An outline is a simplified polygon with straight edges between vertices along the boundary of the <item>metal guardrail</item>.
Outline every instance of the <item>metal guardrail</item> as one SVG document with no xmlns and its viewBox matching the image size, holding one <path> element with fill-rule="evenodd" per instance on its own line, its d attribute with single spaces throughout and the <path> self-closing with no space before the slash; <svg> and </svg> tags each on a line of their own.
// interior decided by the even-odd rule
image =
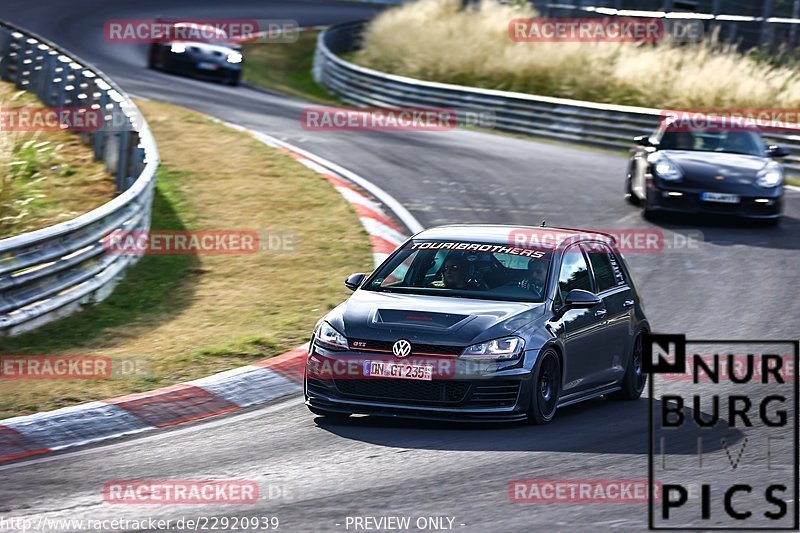
<svg viewBox="0 0 800 533">
<path fill-rule="evenodd" d="M 476 113 L 487 112 L 495 115 L 494 129 L 502 131 L 576 143 L 614 150 L 626 150 L 633 145 L 633 137 L 651 132 L 658 126 L 662 111 L 657 109 L 596 103 L 424 81 L 385 73 L 353 64 L 337 56 L 358 49 L 365 22 L 356 22 L 332 26 L 319 35 L 313 66 L 314 79 L 346 102 L 357 106 L 390 108 L 395 107 L 436 107 Z M 765 134 L 768 141 L 780 144 L 790 150 L 791 155 L 784 159 L 784 168 L 800 174 L 800 134 Z"/>
<path fill-rule="evenodd" d="M 139 256 L 108 253 L 102 239 L 115 230 L 149 230 L 151 207 L 159 157 L 151 131 L 130 98 L 110 79 L 96 68 L 45 39 L 13 25 L 0 21 L 0 79 L 12 82 L 20 89 L 33 93 L 48 107 L 102 110 L 103 128 L 79 134 L 93 147 L 95 158 L 104 161 L 107 169 L 116 176 L 117 197 L 104 205 L 72 220 L 39 230 L 0 240 L 0 335 L 14 335 L 78 311 L 83 305 L 101 300 L 109 295 L 124 271 L 136 261 Z"/>
</svg>

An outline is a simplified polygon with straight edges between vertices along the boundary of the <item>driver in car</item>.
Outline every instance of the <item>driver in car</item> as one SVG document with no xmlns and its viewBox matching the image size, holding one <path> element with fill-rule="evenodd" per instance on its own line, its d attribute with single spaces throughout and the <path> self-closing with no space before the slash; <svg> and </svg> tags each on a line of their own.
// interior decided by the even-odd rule
<svg viewBox="0 0 800 533">
<path fill-rule="evenodd" d="M 451 252 L 445 259 L 442 266 L 439 271 L 441 278 L 432 282 L 429 286 L 439 288 L 445 288 L 459 290 L 485 290 L 487 287 L 485 283 L 478 279 L 474 271 L 475 267 L 472 266 L 473 279 L 470 279 L 470 261 L 463 253 Z"/>
<path fill-rule="evenodd" d="M 442 286 L 451 289 L 455 289 L 462 290 L 467 289 L 466 276 L 467 263 L 463 256 L 459 254 L 454 254 L 450 253 L 446 258 L 441 269 L 442 275 Z"/>
<path fill-rule="evenodd" d="M 520 282 L 520 286 L 531 291 L 538 298 L 542 298 L 544 293 L 547 275 L 547 263 L 534 259 L 530 259 L 527 267 L 528 275 Z"/>
</svg>

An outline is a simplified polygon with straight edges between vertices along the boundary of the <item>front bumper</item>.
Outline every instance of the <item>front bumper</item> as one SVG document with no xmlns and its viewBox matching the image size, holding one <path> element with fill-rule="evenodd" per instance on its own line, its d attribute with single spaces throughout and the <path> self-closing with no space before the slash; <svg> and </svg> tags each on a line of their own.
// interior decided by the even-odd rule
<svg viewBox="0 0 800 533">
<path fill-rule="evenodd" d="M 431 381 L 364 376 L 361 370 L 365 360 L 384 359 L 371 354 L 353 353 L 328 353 L 315 347 L 307 360 L 304 384 L 305 402 L 312 411 L 319 414 L 340 413 L 434 420 L 488 422 L 525 421 L 530 403 L 531 385 L 531 373 L 522 366 L 486 372 L 473 368 L 467 373 L 448 364 L 442 365 L 430 359 L 435 368 L 453 368 L 452 372 L 435 372 Z M 348 364 L 341 367 L 349 370 L 319 373 L 320 366 L 346 360 Z M 412 363 L 427 363 L 417 358 Z"/>
<path fill-rule="evenodd" d="M 734 190 L 730 192 L 739 195 L 741 201 L 732 204 L 706 201 L 701 199 L 701 195 L 709 189 L 698 189 L 675 186 L 671 187 L 661 185 L 657 186 L 651 183 L 647 188 L 647 205 L 649 210 L 702 214 L 728 215 L 745 218 L 758 219 L 774 219 L 781 216 L 783 205 L 783 192 L 781 187 L 771 190 L 756 191 L 752 190 L 742 191 Z"/>
<path fill-rule="evenodd" d="M 181 54 L 173 54 L 170 63 L 169 70 L 175 73 L 191 76 L 197 78 L 225 81 L 232 81 L 240 78 L 242 70 L 241 63 L 235 64 L 225 62 L 209 61 L 201 57 L 197 57 Z M 215 68 L 201 68 L 200 65 L 214 65 Z"/>
</svg>

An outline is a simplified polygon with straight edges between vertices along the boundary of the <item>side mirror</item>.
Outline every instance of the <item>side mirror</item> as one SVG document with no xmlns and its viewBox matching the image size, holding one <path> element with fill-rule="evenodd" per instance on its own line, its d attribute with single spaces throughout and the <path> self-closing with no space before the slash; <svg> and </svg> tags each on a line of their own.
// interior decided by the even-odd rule
<svg viewBox="0 0 800 533">
<path fill-rule="evenodd" d="M 600 304 L 601 300 L 597 295 L 585 290 L 579 289 L 574 289 L 569 292 L 565 300 L 565 309 L 588 309 Z"/>
<path fill-rule="evenodd" d="M 790 155 L 790 151 L 786 148 L 782 146 L 778 145 L 769 145 L 767 149 L 767 153 L 769 157 L 779 158 L 786 157 Z"/>
<path fill-rule="evenodd" d="M 650 140 L 650 136 L 648 135 L 639 135 L 641 136 L 637 136 L 633 139 L 636 145 L 648 147 L 653 145 Z"/>
<path fill-rule="evenodd" d="M 354 291 L 359 287 L 366 277 L 365 273 L 354 273 L 347 277 L 345 281 L 345 286 L 352 291 Z"/>
</svg>

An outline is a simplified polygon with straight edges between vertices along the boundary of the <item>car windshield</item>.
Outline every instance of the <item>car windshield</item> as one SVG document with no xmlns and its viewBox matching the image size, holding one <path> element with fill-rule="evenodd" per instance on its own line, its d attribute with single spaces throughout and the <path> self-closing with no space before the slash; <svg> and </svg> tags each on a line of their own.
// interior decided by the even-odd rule
<svg viewBox="0 0 800 533">
<path fill-rule="evenodd" d="M 666 131 L 663 135 L 659 144 L 660 150 L 681 150 L 711 152 L 733 153 L 757 156 L 765 156 L 765 150 L 764 143 L 756 132 L 738 131 Z"/>
<path fill-rule="evenodd" d="M 173 25 L 172 32 L 173 39 L 179 41 L 207 43 L 230 47 L 235 46 L 224 30 L 208 25 L 189 22 L 181 22 Z"/>
<path fill-rule="evenodd" d="M 374 274 L 364 288 L 373 291 L 421 294 L 454 297 L 533 302 L 543 302 L 552 254 L 551 250 L 546 248 L 533 249 L 484 243 L 412 241 L 396 254 Z"/>
</svg>

